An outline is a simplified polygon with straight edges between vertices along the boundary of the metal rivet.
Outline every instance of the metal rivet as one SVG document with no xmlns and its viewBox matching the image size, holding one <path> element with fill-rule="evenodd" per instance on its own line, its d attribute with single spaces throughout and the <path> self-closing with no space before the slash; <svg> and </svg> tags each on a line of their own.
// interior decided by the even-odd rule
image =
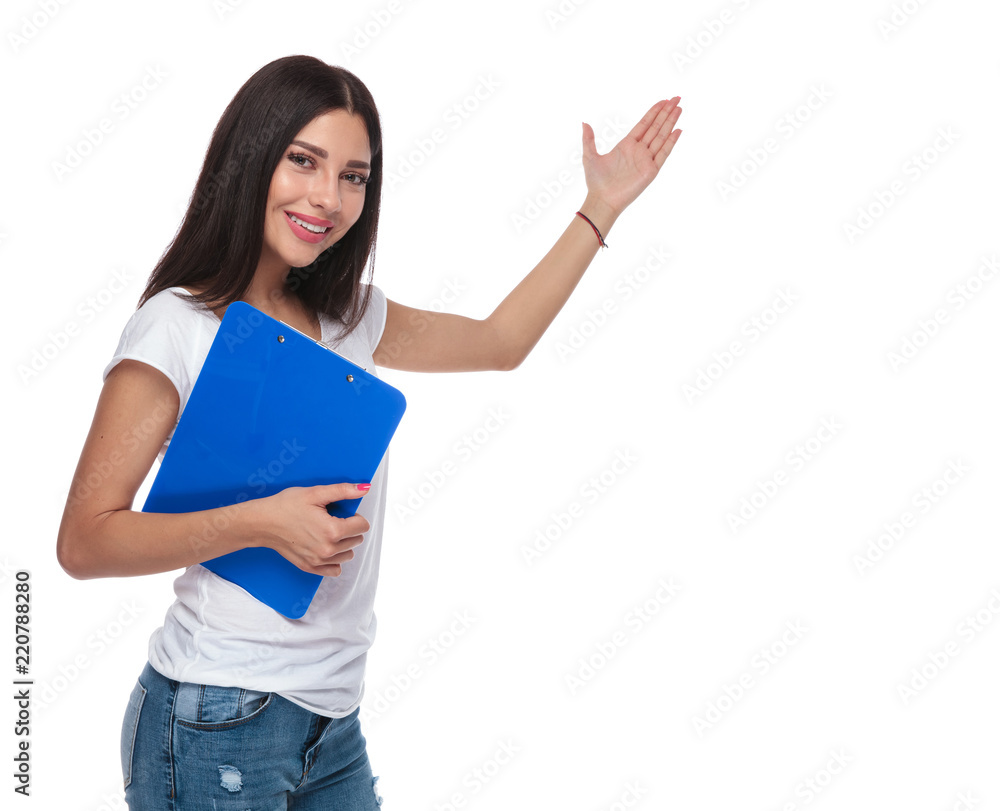
<svg viewBox="0 0 1000 811">
<path fill-rule="evenodd" d="M 279 343 L 284 342 L 284 340 L 285 340 L 283 335 L 279 335 L 278 334 L 277 339 Z"/>
<path fill-rule="evenodd" d="M 354 380 L 354 378 L 352 374 L 348 374 L 346 378 L 347 382 L 353 382 Z"/>
</svg>

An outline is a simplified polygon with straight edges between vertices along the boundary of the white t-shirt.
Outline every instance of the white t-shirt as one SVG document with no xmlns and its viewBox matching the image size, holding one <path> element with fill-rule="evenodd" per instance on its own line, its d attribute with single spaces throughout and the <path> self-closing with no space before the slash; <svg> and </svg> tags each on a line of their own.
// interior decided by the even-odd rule
<svg viewBox="0 0 1000 811">
<path fill-rule="evenodd" d="M 375 636 L 376 622 L 373 606 L 379 567 L 382 525 L 384 516 L 387 453 L 357 511 L 369 521 L 370 529 L 339 577 L 324 577 L 306 614 L 298 620 L 289 619 L 250 596 L 247 592 L 198 564 L 187 568 L 173 583 L 177 599 L 167 610 L 163 626 L 154 632 L 149 643 L 149 663 L 164 676 L 183 681 L 274 692 L 315 713 L 335 718 L 346 716 L 361 704 L 366 656 Z M 221 322 L 211 309 L 179 298 L 172 287 L 153 296 L 131 316 L 123 331 L 117 350 L 104 371 L 104 378 L 119 361 L 128 358 L 144 362 L 163 372 L 176 386 L 180 399 L 179 420 Z M 372 357 L 386 323 L 386 298 L 373 284 L 371 302 L 361 323 L 350 335 L 342 336 L 340 324 L 321 313 L 322 343 L 375 375 Z M 173 433 L 172 429 L 157 458 L 162 459 Z"/>
</svg>

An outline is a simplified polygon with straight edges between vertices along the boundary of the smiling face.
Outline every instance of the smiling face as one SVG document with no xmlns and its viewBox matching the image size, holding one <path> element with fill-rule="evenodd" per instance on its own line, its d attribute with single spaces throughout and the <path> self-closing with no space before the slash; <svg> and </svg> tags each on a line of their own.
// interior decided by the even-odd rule
<svg viewBox="0 0 1000 811">
<path fill-rule="evenodd" d="M 343 110 L 335 110 L 317 117 L 301 130 L 286 149 L 272 176 L 266 206 L 262 254 L 258 269 L 267 268 L 285 272 L 292 267 L 304 267 L 310 264 L 325 250 L 340 240 L 361 215 L 366 195 L 365 184 L 370 174 L 371 155 L 364 120 Z"/>
</svg>

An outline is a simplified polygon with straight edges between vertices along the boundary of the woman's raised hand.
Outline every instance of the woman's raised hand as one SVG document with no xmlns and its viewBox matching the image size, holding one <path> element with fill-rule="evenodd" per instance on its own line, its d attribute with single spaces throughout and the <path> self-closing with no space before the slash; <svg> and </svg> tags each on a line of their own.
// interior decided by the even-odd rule
<svg viewBox="0 0 1000 811">
<path fill-rule="evenodd" d="M 665 162 L 682 131 L 673 129 L 680 115 L 679 96 L 668 100 L 658 101 L 620 142 L 607 154 L 599 155 L 596 150 L 595 133 L 589 124 L 583 123 L 583 153 L 582 160 L 589 197 L 599 199 L 619 215 L 651 183 Z"/>
</svg>

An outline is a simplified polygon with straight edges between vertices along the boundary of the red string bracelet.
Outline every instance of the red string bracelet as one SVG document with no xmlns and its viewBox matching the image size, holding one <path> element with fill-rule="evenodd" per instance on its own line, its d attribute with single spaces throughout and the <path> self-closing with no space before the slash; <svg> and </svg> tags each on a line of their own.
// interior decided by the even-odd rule
<svg viewBox="0 0 1000 811">
<path fill-rule="evenodd" d="M 589 223 L 597 236 L 599 241 L 602 248 L 608 247 L 599 231 L 592 221 L 587 217 L 581 211 L 577 211 L 576 214 L 580 216 Z"/>
</svg>

